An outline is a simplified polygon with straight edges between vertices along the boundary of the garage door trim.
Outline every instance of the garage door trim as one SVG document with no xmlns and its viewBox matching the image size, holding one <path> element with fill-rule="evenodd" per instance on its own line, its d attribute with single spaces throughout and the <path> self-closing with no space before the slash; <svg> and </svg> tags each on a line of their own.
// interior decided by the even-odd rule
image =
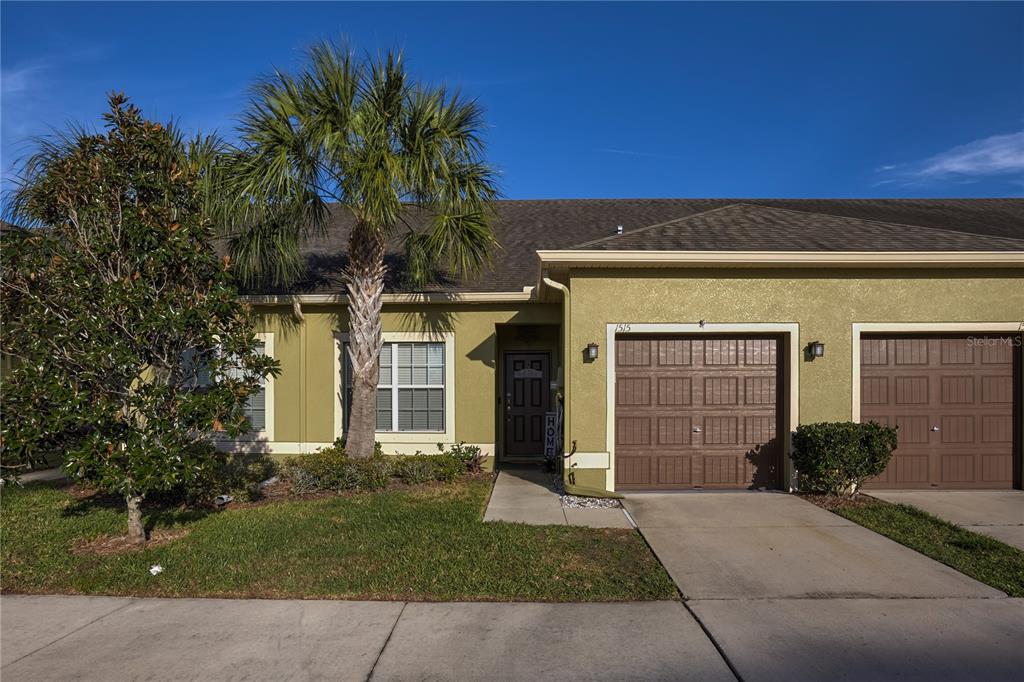
<svg viewBox="0 0 1024 682">
<path fill-rule="evenodd" d="M 780 356 L 785 356 L 786 372 L 784 391 L 779 408 L 783 413 L 784 436 L 783 441 L 783 485 L 792 489 L 793 479 L 791 461 L 788 455 L 791 451 L 791 433 L 798 426 L 799 386 L 798 376 L 801 350 L 799 340 L 799 323 L 712 323 L 609 323 L 606 327 L 605 361 L 606 365 L 606 447 L 609 454 L 609 467 L 606 474 L 608 490 L 615 490 L 615 389 L 616 371 L 615 360 L 616 336 L 620 337 L 633 334 L 680 334 L 721 335 L 738 334 L 774 334 L 783 336 Z"/>
<path fill-rule="evenodd" d="M 861 363 L 862 339 L 864 335 L 891 334 L 909 334 L 934 335 L 949 334 L 1013 334 L 1024 335 L 1024 322 L 978 322 L 932 323 L 928 322 L 910 323 L 852 323 L 851 361 L 852 371 L 851 381 L 852 391 L 852 421 L 861 422 Z M 1021 441 L 1022 424 L 1018 423 L 1014 425 L 1015 436 L 1012 450 L 1014 474 L 1012 484 L 1013 488 L 1020 488 L 1023 483 L 1020 472 L 1024 466 L 1024 448 Z M 1016 421 L 1020 421 L 1021 408 L 1024 404 L 1024 383 L 1018 376 L 1014 388 L 1014 396 Z M 1024 366 L 1024 349 L 1017 348 L 1017 362 Z"/>
</svg>

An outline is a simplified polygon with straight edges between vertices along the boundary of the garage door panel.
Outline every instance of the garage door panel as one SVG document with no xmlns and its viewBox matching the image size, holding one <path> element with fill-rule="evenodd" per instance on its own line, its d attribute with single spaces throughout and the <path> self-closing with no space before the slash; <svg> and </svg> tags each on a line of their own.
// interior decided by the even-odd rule
<svg viewBox="0 0 1024 682">
<path fill-rule="evenodd" d="M 692 480 L 692 457 L 688 456 L 656 456 L 657 468 L 657 483 L 664 485 L 689 485 Z"/>
<path fill-rule="evenodd" d="M 653 337 L 617 339 L 615 397 L 616 487 L 620 489 L 664 489 L 697 487 L 742 488 L 781 485 L 781 445 L 778 438 L 779 394 L 778 340 L 774 338 L 725 338 Z"/>
<path fill-rule="evenodd" d="M 957 404 L 973 404 L 975 401 L 975 392 L 974 388 L 976 381 L 976 377 L 972 376 L 947 376 L 941 378 L 941 402 L 946 405 Z"/>
<path fill-rule="evenodd" d="M 688 446 L 692 444 L 692 421 L 690 417 L 672 416 L 665 416 L 663 417 L 658 417 L 658 433 L 657 444 L 662 447 L 681 446 Z"/>
<path fill-rule="evenodd" d="M 691 379 L 687 377 L 658 377 L 658 406 L 680 406 L 692 404 L 692 396 Z"/>
<path fill-rule="evenodd" d="M 869 482 L 868 487 L 973 488 L 1012 487 L 1014 475 L 1016 367 L 1014 349 L 1019 337 L 994 335 L 910 337 L 896 335 L 889 337 L 864 337 L 861 341 L 861 420 L 898 426 L 898 447 L 885 473 Z"/>
<path fill-rule="evenodd" d="M 1013 378 L 1010 374 L 1000 376 L 985 376 L 981 377 L 981 401 L 986 404 L 1009 404 L 1013 402 Z"/>
<path fill-rule="evenodd" d="M 982 468 L 981 480 L 986 483 L 997 483 L 1012 479 L 1013 471 L 1013 459 L 1011 455 L 985 455 L 981 456 Z"/>
</svg>

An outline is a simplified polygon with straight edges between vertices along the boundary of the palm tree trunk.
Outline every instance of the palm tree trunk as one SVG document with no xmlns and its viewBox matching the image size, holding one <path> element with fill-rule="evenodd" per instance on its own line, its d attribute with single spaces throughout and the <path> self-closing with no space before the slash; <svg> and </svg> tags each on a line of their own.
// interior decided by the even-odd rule
<svg viewBox="0 0 1024 682">
<path fill-rule="evenodd" d="M 352 398 L 345 451 L 352 457 L 367 458 L 374 453 L 375 442 L 377 385 L 379 378 L 379 359 L 382 343 L 381 313 L 385 274 L 383 239 L 364 225 L 357 225 L 352 232 L 349 243 L 349 262 L 346 272 L 346 280 L 349 302 L 349 352 L 352 368 Z"/>
<path fill-rule="evenodd" d="M 128 516 L 128 538 L 130 542 L 138 544 L 145 544 L 146 538 L 141 507 L 142 500 L 142 496 L 126 495 L 126 501 Z"/>
</svg>

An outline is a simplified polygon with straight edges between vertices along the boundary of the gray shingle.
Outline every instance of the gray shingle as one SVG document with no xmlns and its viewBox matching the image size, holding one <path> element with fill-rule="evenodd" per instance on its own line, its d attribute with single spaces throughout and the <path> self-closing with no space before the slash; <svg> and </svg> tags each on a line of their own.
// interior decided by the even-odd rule
<svg viewBox="0 0 1024 682">
<path fill-rule="evenodd" d="M 465 282 L 442 281 L 428 291 L 518 291 L 535 283 L 538 270 L 537 249 L 568 249 L 613 235 L 620 224 L 625 234 L 592 247 L 605 250 L 625 247 L 645 250 L 668 248 L 727 250 L 940 250 L 1024 250 L 1024 200 L 1010 199 L 748 199 L 585 199 L 581 200 L 510 200 L 497 202 L 494 230 L 502 248 L 495 254 L 492 266 L 481 277 Z M 297 293 L 340 293 L 344 291 L 341 278 L 351 218 L 345 210 L 334 207 L 324 236 L 309 241 L 303 248 L 310 276 L 288 290 Z M 396 245 L 387 256 L 389 271 L 388 291 L 405 291 L 403 257 Z M 713 221 L 710 214 L 702 218 L 701 229 L 683 218 L 714 209 L 726 214 Z M 671 221 L 681 223 L 674 229 L 653 228 L 633 235 L 638 229 Z M 722 210 L 737 204 L 746 206 L 741 209 Z M 775 247 L 766 246 L 765 238 L 770 236 Z M 416 215 L 410 211 L 410 223 L 417 224 Z M 258 293 L 284 293 L 263 289 Z"/>
</svg>

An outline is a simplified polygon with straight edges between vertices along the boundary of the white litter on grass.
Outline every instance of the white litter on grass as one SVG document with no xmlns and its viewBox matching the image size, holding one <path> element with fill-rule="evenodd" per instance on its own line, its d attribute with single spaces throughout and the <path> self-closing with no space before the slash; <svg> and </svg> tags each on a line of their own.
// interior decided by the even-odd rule
<svg viewBox="0 0 1024 682">
<path fill-rule="evenodd" d="M 610 498 L 585 497 L 568 494 L 565 489 L 564 482 L 561 477 L 556 474 L 553 478 L 553 482 L 555 490 L 560 496 L 560 500 L 563 508 L 620 508 L 621 504 L 618 499 Z"/>
<path fill-rule="evenodd" d="M 164 570 L 162 566 L 158 565 L 152 565 L 149 570 L 152 576 L 156 576 Z"/>
</svg>

